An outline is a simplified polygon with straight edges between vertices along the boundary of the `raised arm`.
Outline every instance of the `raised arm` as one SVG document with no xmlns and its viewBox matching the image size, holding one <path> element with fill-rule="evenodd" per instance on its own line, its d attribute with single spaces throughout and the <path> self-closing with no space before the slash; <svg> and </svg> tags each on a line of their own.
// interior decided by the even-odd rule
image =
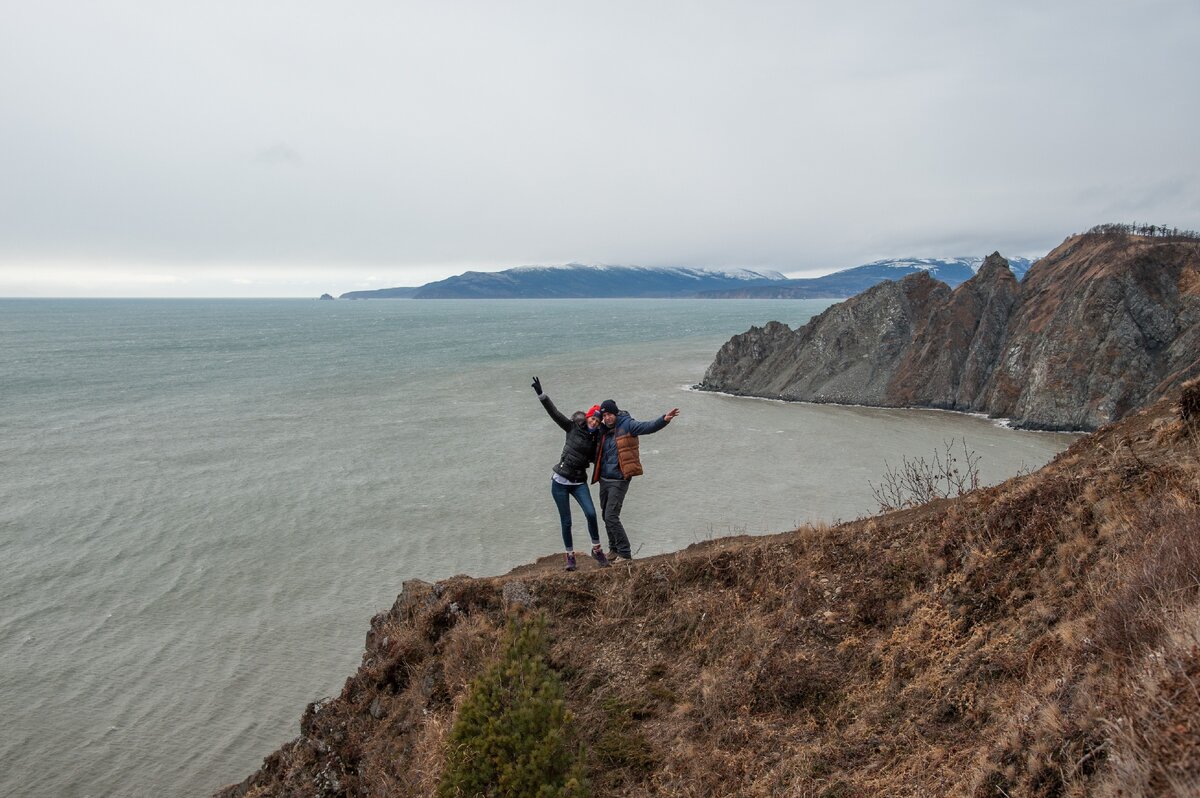
<svg viewBox="0 0 1200 798">
<path fill-rule="evenodd" d="M 571 427 L 571 423 L 569 419 L 562 414 L 555 406 L 547 394 L 544 393 L 539 378 L 535 376 L 532 381 L 531 386 L 537 395 L 547 413 L 557 425 L 565 431 L 570 431 Z"/>
</svg>

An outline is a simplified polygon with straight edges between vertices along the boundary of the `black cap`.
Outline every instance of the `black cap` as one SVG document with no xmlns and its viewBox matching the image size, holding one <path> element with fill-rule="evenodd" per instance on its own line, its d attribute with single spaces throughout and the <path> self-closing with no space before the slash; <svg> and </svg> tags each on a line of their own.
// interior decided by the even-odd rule
<svg viewBox="0 0 1200 798">
<path fill-rule="evenodd" d="M 600 405 L 600 413 L 602 414 L 606 413 L 619 414 L 619 410 L 615 401 L 611 399 L 606 399 Z"/>
</svg>

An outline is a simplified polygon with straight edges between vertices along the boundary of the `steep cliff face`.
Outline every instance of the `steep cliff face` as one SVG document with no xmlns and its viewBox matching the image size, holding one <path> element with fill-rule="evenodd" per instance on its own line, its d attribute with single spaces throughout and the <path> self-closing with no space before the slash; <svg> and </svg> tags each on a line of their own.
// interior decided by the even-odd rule
<svg viewBox="0 0 1200 798">
<path fill-rule="evenodd" d="M 1091 430 L 1161 396 L 1165 389 L 1196 373 L 1200 298 L 1195 282 L 1200 272 L 1200 243 L 1164 242 L 1137 237 L 1080 236 L 1067 241 L 1029 272 L 1008 325 L 1008 340 L 991 384 L 977 407 L 993 415 L 1010 417 L 1029 427 L 1067 427 Z"/>
<path fill-rule="evenodd" d="M 1033 267 L 1019 284 L 998 252 L 989 257 L 976 276 L 952 291 L 922 273 L 882 285 L 833 307 L 795 331 L 774 323 L 731 339 L 718 354 L 699 388 L 738 394 L 809 401 L 949 408 L 1011 418 L 1018 427 L 1054 429 L 1094 429 L 1152 401 L 1200 370 L 1200 242 L 1125 235 L 1075 235 Z"/>
<path fill-rule="evenodd" d="M 976 277 L 960 286 L 951 293 L 944 304 L 930 309 L 930 315 L 916 338 L 900 360 L 887 390 L 888 404 L 917 405 L 955 409 L 970 409 L 987 386 L 998 353 L 1003 344 L 1007 322 L 1019 291 L 1019 284 L 1002 257 L 994 253 L 987 258 Z"/>
<path fill-rule="evenodd" d="M 832 306 L 796 332 L 777 321 L 735 337 L 722 348 L 706 374 L 702 387 L 711 390 L 795 400 L 889 405 L 889 386 L 915 337 L 921 336 L 933 310 L 946 302 L 951 290 L 922 271 L 897 282 L 884 282 L 843 303 Z"/>
</svg>

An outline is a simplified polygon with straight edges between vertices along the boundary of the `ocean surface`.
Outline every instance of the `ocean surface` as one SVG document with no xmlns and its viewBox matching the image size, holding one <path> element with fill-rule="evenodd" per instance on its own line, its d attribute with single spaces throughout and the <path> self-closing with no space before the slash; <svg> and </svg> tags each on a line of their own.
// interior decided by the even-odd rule
<svg viewBox="0 0 1200 798">
<path fill-rule="evenodd" d="M 0 763 L 0 794 L 53 798 L 80 796 L 205 796 L 252 773 L 272 750 L 295 736 L 306 703 L 336 693 L 357 667 L 371 616 L 391 606 L 405 579 L 496 574 L 562 549 L 549 475 L 564 440 L 528 387 L 535 374 L 564 413 L 610 398 L 642 420 L 679 406 L 683 413 L 668 428 L 641 441 L 646 474 L 633 482 L 623 513 L 637 557 L 668 552 L 711 537 L 785 531 L 807 522 L 847 520 L 877 511 L 869 484 L 904 457 L 928 456 L 948 439 L 965 439 L 989 484 L 1044 464 L 1075 436 L 1011 431 L 988 419 L 952 413 L 789 404 L 692 392 L 723 341 L 769 319 L 799 325 L 829 301 L 606 300 L 602 301 L 0 300 Z M 586 546 L 583 520 L 576 514 L 576 547 Z"/>
</svg>

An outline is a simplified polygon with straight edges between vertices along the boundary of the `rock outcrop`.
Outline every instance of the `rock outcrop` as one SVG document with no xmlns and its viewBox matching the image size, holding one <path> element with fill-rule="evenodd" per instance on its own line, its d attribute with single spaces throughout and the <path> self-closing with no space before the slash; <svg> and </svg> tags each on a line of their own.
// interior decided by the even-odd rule
<svg viewBox="0 0 1200 798">
<path fill-rule="evenodd" d="M 893 406 L 918 406 L 987 413 L 1026 428 L 1091 430 L 1126 415 L 1200 372 L 1200 242 L 1127 235 L 1075 235 L 1035 265 L 1019 283 L 999 253 L 989 256 L 975 277 L 952 290 L 923 273 L 879 285 L 829 309 L 795 331 L 776 321 L 733 338 L 718 352 L 699 389 L 790 400 Z"/>
</svg>

